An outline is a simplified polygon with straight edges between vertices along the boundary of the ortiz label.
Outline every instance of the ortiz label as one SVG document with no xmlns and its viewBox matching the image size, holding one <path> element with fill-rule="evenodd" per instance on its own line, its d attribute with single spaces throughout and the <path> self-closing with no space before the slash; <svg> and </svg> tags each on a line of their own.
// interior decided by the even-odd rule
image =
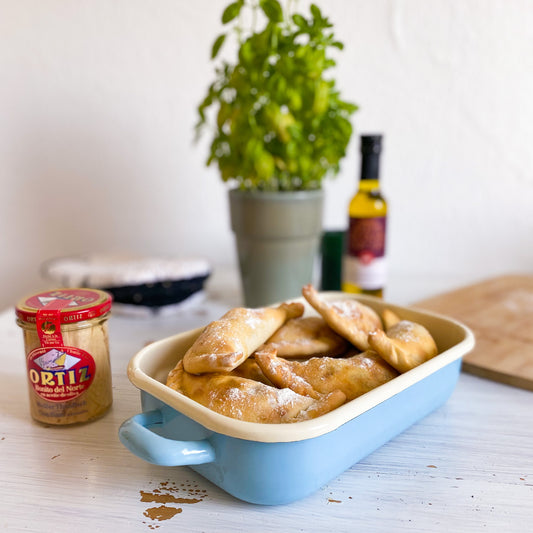
<svg viewBox="0 0 533 533">
<path fill-rule="evenodd" d="M 27 365 L 29 380 L 35 392 L 43 399 L 52 402 L 63 402 L 71 400 L 79 396 L 88 389 L 93 381 L 95 373 L 95 361 L 89 353 L 76 347 L 57 346 L 53 347 L 43 347 L 35 349 L 28 354 Z"/>
<path fill-rule="evenodd" d="M 360 218 L 351 217 L 350 220 L 346 246 L 347 250 L 343 266 L 345 281 L 368 290 L 381 288 L 385 285 L 386 279 L 385 246 L 386 224 L 386 217 Z"/>
</svg>

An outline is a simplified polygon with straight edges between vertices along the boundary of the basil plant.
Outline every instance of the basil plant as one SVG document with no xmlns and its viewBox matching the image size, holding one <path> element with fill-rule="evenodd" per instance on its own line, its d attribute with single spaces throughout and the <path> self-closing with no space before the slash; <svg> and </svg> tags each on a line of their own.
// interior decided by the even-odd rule
<svg viewBox="0 0 533 533">
<path fill-rule="evenodd" d="M 343 44 L 334 38 L 332 25 L 315 4 L 311 5 L 309 17 L 292 11 L 294 0 L 283 9 L 278 0 L 238 0 L 228 5 L 222 13 L 222 23 L 228 30 L 215 39 L 211 53 L 212 60 L 217 61 L 216 76 L 198 110 L 197 134 L 210 124 L 214 128 L 207 165 L 216 161 L 223 181 L 236 183 L 241 190 L 286 191 L 320 189 L 324 176 L 337 174 L 352 133 L 350 117 L 357 109 L 356 105 L 342 101 L 334 79 L 325 78 L 326 71 L 337 63 L 327 54 L 333 48 L 343 50 Z M 220 52 L 230 35 L 237 37 L 238 49 L 236 61 L 231 63 L 220 59 Z M 249 21 L 251 29 L 244 29 L 244 21 Z"/>
</svg>

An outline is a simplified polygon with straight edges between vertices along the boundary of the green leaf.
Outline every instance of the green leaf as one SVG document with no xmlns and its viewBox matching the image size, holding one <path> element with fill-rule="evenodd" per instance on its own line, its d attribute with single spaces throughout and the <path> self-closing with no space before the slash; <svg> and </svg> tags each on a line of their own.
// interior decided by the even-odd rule
<svg viewBox="0 0 533 533">
<path fill-rule="evenodd" d="M 221 47 L 225 40 L 226 36 L 226 34 L 222 34 L 217 37 L 217 38 L 213 44 L 211 52 L 211 59 L 217 58 L 216 57 Z"/>
<path fill-rule="evenodd" d="M 286 95 L 289 103 L 289 107 L 291 110 L 298 111 L 302 108 L 302 94 L 297 90 L 292 88 L 286 91 Z"/>
<path fill-rule="evenodd" d="M 293 22 L 299 27 L 303 29 L 307 29 L 308 25 L 306 20 L 303 16 L 298 14 L 294 14 L 292 17 Z"/>
<path fill-rule="evenodd" d="M 352 133 L 350 115 L 357 110 L 357 105 L 342 100 L 334 80 L 324 77 L 325 70 L 334 66 L 336 61 L 327 55 L 334 47 L 342 50 L 343 45 L 335 38 L 329 21 L 315 4 L 305 14 L 296 12 L 286 21 L 281 0 L 228 0 L 223 15 L 225 29 L 212 45 L 212 58 L 217 58 L 219 64 L 215 68 L 215 77 L 197 111 L 198 120 L 196 133 L 208 133 L 206 126 L 213 125 L 208 163 L 217 163 L 222 180 L 232 182 L 242 189 L 259 190 L 298 190 L 320 188 L 323 177 L 338 173 L 340 159 L 346 155 L 346 147 Z M 222 61 L 220 51 L 232 35 L 236 35 L 238 47 L 237 59 L 232 62 Z M 242 10 L 249 8 L 260 12 L 262 28 L 254 29 L 252 16 L 250 28 Z"/>
<path fill-rule="evenodd" d="M 253 44 L 251 40 L 247 40 L 247 41 L 243 43 L 238 52 L 239 58 L 243 65 L 247 66 L 253 64 L 253 62 L 256 57 L 254 53 L 254 49 Z"/>
<path fill-rule="evenodd" d="M 261 8 L 267 17 L 270 21 L 275 23 L 283 21 L 283 11 L 281 6 L 278 0 L 260 0 L 259 4 Z"/>
<path fill-rule="evenodd" d="M 322 14 L 320 10 L 317 5 L 313 4 L 311 4 L 310 9 L 312 14 L 314 18 L 318 20 L 322 20 Z"/>
<path fill-rule="evenodd" d="M 275 168 L 275 162 L 273 156 L 266 150 L 261 149 L 255 154 L 254 161 L 254 167 L 259 177 L 265 180 L 271 178 Z"/>
<path fill-rule="evenodd" d="M 316 85 L 312 111 L 316 115 L 320 115 L 324 113 L 328 109 L 329 103 L 329 87 L 328 83 L 322 80 L 319 80 Z"/>
<path fill-rule="evenodd" d="M 222 23 L 225 24 L 235 19 L 240 13 L 241 9 L 243 5 L 243 1 L 241 0 L 232 3 L 227 6 L 223 12 L 222 17 Z"/>
</svg>

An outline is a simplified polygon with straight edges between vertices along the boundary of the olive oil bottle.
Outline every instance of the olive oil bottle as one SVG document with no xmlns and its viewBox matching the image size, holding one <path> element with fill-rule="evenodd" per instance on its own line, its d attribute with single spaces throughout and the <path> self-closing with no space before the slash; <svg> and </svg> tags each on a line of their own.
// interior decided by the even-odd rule
<svg viewBox="0 0 533 533">
<path fill-rule="evenodd" d="M 379 167 L 382 144 L 382 135 L 363 135 L 360 140 L 361 162 L 361 170 L 358 190 L 349 203 L 349 224 L 346 236 L 346 241 L 342 269 L 342 290 L 346 292 L 367 294 L 382 297 L 386 281 L 386 264 L 385 247 L 386 233 L 387 203 L 380 190 L 379 179 Z"/>
</svg>

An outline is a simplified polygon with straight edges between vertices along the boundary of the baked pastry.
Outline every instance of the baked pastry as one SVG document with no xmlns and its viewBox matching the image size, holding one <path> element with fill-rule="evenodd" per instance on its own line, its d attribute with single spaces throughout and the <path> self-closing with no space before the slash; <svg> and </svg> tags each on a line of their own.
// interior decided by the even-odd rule
<svg viewBox="0 0 533 533">
<path fill-rule="evenodd" d="M 369 306 L 350 298 L 327 301 L 309 284 L 301 290 L 305 298 L 319 315 L 303 317 L 304 305 L 300 303 L 285 303 L 276 308 L 235 308 L 207 326 L 168 375 L 166 385 L 219 414 L 245 421 L 264 423 L 289 423 L 307 420 L 320 416 L 385 383 L 436 355 L 437 347 L 430 333 L 421 325 L 401 318 L 389 308 L 383 311 L 382 318 Z"/>
<path fill-rule="evenodd" d="M 183 360 L 184 369 L 190 373 L 197 374 L 217 372 L 229 372 L 238 366 L 246 359 L 289 319 L 301 316 L 304 310 L 303 303 L 285 303 L 276 308 L 261 308 L 257 309 L 241 308 L 236 308 L 229 311 L 220 319 L 209 324 L 203 331 L 185 354 Z"/>
<path fill-rule="evenodd" d="M 247 359 L 237 367 L 228 374 L 257 381 L 265 384 L 272 385 L 271 381 L 266 377 L 259 366 L 257 362 L 252 356 Z"/>
<path fill-rule="evenodd" d="M 314 356 L 328 355 L 332 357 L 344 353 L 348 348 L 348 342 L 329 327 L 325 320 L 321 317 L 317 316 L 310 316 L 308 317 L 301 317 L 288 320 L 267 342 L 267 346 L 275 348 L 278 356 L 288 358 L 304 358 Z"/>
<path fill-rule="evenodd" d="M 210 409 L 225 416 L 245 421 L 264 423 L 290 423 L 312 419 L 328 412 L 343 404 L 347 398 L 341 391 L 334 391 L 329 394 L 321 395 L 316 399 L 301 395 L 287 388 L 280 389 L 249 379 L 229 374 L 213 373 L 198 375 L 190 374 L 184 370 L 181 360 L 170 373 L 167 382 L 168 386 Z"/>
<path fill-rule="evenodd" d="M 386 332 L 379 330 L 373 331 L 368 336 L 368 341 L 371 348 L 375 351 L 392 366 L 400 372 L 403 373 L 434 357 L 438 352 L 436 344 L 433 338 L 427 329 L 423 326 L 414 322 L 406 320 L 401 320 L 392 326 Z"/>
<path fill-rule="evenodd" d="M 316 397 L 340 389 L 346 396 L 347 400 L 351 400 L 398 376 L 398 372 L 372 351 L 368 351 L 345 358 L 334 358 L 328 357 L 312 358 L 302 362 L 285 360 L 277 357 L 274 349 L 265 346 L 254 355 L 255 359 L 265 375 L 278 387 L 287 387 L 300 394 Z"/>
<path fill-rule="evenodd" d="M 386 331 L 401 320 L 399 316 L 391 310 L 387 308 L 383 310 L 382 315 L 382 319 L 384 326 L 384 330 Z"/>
<path fill-rule="evenodd" d="M 349 341 L 361 351 L 369 350 L 368 337 L 369 332 L 382 328 L 382 323 L 378 314 L 371 308 L 353 299 L 349 299 L 330 301 L 323 300 L 310 283 L 302 288 L 302 294 L 309 303 L 325 320 L 330 327 L 340 335 Z"/>
</svg>

